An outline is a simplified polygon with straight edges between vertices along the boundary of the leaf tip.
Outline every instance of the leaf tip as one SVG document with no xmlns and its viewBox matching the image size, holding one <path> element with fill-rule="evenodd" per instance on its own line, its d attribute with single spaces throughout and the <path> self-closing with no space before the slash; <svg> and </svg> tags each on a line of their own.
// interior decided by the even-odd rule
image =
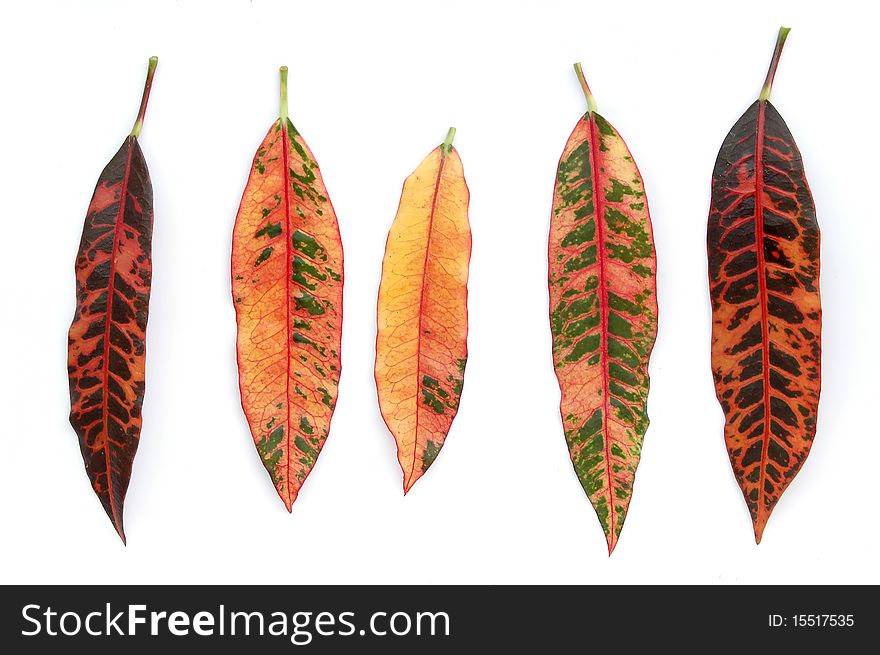
<svg viewBox="0 0 880 655">
<path fill-rule="evenodd" d="M 123 510 L 122 504 L 117 505 L 110 494 L 104 495 L 98 494 L 98 497 L 107 516 L 124 545 L 126 545 L 126 538 L 124 529 Z M 124 503 L 124 495 L 123 500 Z"/>
<path fill-rule="evenodd" d="M 612 534 L 607 534 L 606 539 L 608 551 L 608 557 L 612 557 L 611 556 L 613 552 L 616 547 L 618 541 L 616 537 Z"/>
<path fill-rule="evenodd" d="M 127 540 L 121 518 L 120 518 L 118 522 L 114 518 L 112 521 L 115 529 L 123 544 L 123 546 L 127 546 Z"/>
<path fill-rule="evenodd" d="M 767 519 L 770 517 L 760 517 L 753 522 L 755 541 L 756 545 L 760 545 L 765 527 L 766 527 Z"/>
<path fill-rule="evenodd" d="M 288 489 L 287 486 L 283 482 L 279 481 L 274 487 L 279 498 L 284 505 L 288 513 L 292 513 L 292 507 L 297 498 L 298 494 L 297 491 Z"/>
<path fill-rule="evenodd" d="M 404 496 L 406 496 L 420 477 L 421 477 L 421 473 L 415 470 L 411 470 L 410 472 L 404 474 L 403 487 Z"/>
</svg>

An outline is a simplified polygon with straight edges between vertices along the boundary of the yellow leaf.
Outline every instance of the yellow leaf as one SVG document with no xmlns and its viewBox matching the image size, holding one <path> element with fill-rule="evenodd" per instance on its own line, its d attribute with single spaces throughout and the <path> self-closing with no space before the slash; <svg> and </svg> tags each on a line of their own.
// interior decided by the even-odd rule
<svg viewBox="0 0 880 655">
<path fill-rule="evenodd" d="M 404 474 L 404 494 L 408 491 L 434 460 L 444 442 L 458 408 L 467 353 L 467 283 L 471 244 L 468 210 L 469 195 L 460 158 L 451 144 L 454 127 L 442 145 L 432 151 L 405 181 L 397 214 L 388 236 L 379 290 L 376 377 L 380 408 L 384 419 L 398 445 L 398 459 Z"/>
</svg>

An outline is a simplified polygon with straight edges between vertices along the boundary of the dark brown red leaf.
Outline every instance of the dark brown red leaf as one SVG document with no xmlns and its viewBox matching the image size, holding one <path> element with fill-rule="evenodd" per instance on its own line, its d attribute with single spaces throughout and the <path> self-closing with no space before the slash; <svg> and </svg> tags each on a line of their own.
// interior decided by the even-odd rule
<svg viewBox="0 0 880 655">
<path fill-rule="evenodd" d="M 68 363 L 71 403 L 70 421 L 78 436 L 87 474 L 95 492 L 124 543 L 123 506 L 141 430 L 141 409 L 144 396 L 145 340 L 151 277 L 151 243 L 153 220 L 153 197 L 149 174 L 138 140 L 157 60 L 151 58 L 140 113 L 133 129 L 101 174 L 88 209 L 76 263 L 77 299 L 75 315 L 69 332 Z"/>
<path fill-rule="evenodd" d="M 800 469 L 809 452 L 815 434 L 820 386 L 821 348 L 821 314 L 819 288 L 819 228 L 800 153 L 785 122 L 769 100 L 769 92 L 787 31 L 782 29 L 762 94 L 734 125 L 721 147 L 713 174 L 712 201 L 708 224 L 709 277 L 713 316 L 712 364 L 717 396 L 726 416 L 725 437 L 730 460 L 753 520 L 756 542 L 760 542 L 764 527 L 779 498 Z"/>
</svg>

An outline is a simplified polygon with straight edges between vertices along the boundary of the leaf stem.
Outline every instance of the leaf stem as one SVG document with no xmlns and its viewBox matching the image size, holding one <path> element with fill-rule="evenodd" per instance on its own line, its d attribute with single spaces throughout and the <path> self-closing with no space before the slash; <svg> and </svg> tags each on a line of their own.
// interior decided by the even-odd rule
<svg viewBox="0 0 880 655">
<path fill-rule="evenodd" d="M 764 84 L 759 96 L 759 101 L 765 101 L 769 100 L 773 82 L 779 62 L 784 44 L 791 28 L 780 27 L 777 38 L 776 44 Z"/>
<path fill-rule="evenodd" d="M 597 112 L 597 105 L 586 80 L 580 61 L 574 64 L 574 69 L 581 85 L 585 96 L 588 108 L 588 113 L 592 114 Z"/>
<path fill-rule="evenodd" d="M 288 70 L 287 66 L 282 66 L 280 69 L 280 78 L 281 82 L 280 93 L 280 119 L 283 125 L 288 121 Z"/>
<path fill-rule="evenodd" d="M 138 114 L 130 135 L 136 138 L 139 137 L 143 124 L 152 84 L 158 61 L 158 57 L 154 56 L 149 58 L 148 70 L 141 102 Z"/>
<path fill-rule="evenodd" d="M 444 141 L 440 146 L 441 152 L 448 154 L 452 149 L 452 143 L 454 139 L 456 132 L 456 127 L 450 127 L 447 133 L 446 137 Z"/>
</svg>

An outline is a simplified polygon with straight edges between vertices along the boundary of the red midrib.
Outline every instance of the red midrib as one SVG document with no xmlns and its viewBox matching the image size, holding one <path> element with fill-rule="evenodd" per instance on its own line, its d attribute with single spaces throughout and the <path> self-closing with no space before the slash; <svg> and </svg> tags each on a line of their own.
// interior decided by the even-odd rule
<svg viewBox="0 0 880 655">
<path fill-rule="evenodd" d="M 765 486 L 765 470 L 770 434 L 770 391 L 769 368 L 769 335 L 763 224 L 763 158 L 766 102 L 759 101 L 755 156 L 755 226 L 758 274 L 759 301 L 761 310 L 762 346 L 763 397 L 764 409 L 764 429 L 762 439 L 762 449 L 760 465 L 758 504 L 758 514 L 764 509 Z"/>
<path fill-rule="evenodd" d="M 437 173 L 428 222 L 427 237 L 423 267 L 423 273 L 422 286 L 420 294 L 418 326 L 416 393 L 416 411 L 415 434 L 413 449 L 412 466 L 408 477 L 411 481 L 415 468 L 418 445 L 419 423 L 419 411 L 418 402 L 419 382 L 421 378 L 422 321 L 424 314 L 425 293 L 427 285 L 427 268 L 432 236 L 433 223 L 439 192 L 439 188 L 442 177 L 446 156 L 441 146 L 440 151 L 440 162 Z"/>
<path fill-rule="evenodd" d="M 279 118 L 282 130 L 283 199 L 284 204 L 286 228 L 285 251 L 285 300 L 286 304 L 285 319 L 287 328 L 285 332 L 286 338 L 286 367 L 285 402 L 287 413 L 287 431 L 285 438 L 287 445 L 286 452 L 285 477 L 288 501 L 292 501 L 291 494 L 290 468 L 291 450 L 293 445 L 292 436 L 290 389 L 291 365 L 291 344 L 292 338 L 290 322 L 290 290 L 292 275 L 292 260 L 291 256 L 292 238 L 289 193 L 289 182 L 290 178 L 288 132 L 286 122 Z"/>
<path fill-rule="evenodd" d="M 133 137 L 129 137 L 129 149 L 120 191 L 119 203 L 114 230 L 114 238 L 111 253 L 108 286 L 108 293 L 105 325 L 103 367 L 103 401 L 102 420 L 106 436 L 105 449 L 105 460 L 109 500 L 115 523 L 117 519 L 117 511 L 113 496 L 110 453 L 109 414 L 109 383 L 110 329 L 112 321 L 112 308 L 115 292 L 114 288 L 119 240 L 124 213 L 131 167 L 131 160 L 134 147 Z"/>
<path fill-rule="evenodd" d="M 596 220 L 598 275 L 598 284 L 600 296 L 600 355 L 602 359 L 603 373 L 603 432 L 608 496 L 610 540 L 615 540 L 615 531 L 611 465 L 610 439 L 608 415 L 609 411 L 609 371 L 607 342 L 608 338 L 608 321 L 605 261 L 605 236 L 600 184 L 596 183 L 599 177 L 599 167 L 597 153 L 599 137 L 594 115 L 591 111 L 589 118 L 590 130 L 590 155 L 592 172 L 591 179 Z"/>
</svg>

